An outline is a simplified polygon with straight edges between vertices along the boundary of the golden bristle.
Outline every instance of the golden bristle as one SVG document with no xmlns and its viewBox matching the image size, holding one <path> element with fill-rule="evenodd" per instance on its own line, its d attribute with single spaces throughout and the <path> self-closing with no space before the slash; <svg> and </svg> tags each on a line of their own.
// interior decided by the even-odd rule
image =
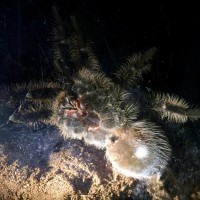
<svg viewBox="0 0 200 200">
<path fill-rule="evenodd" d="M 62 85 L 58 82 L 44 81 L 30 81 L 27 86 L 27 87 L 29 90 L 40 89 L 45 89 L 49 88 L 54 89 L 62 87 L 60 86 Z"/>
<path fill-rule="evenodd" d="M 78 78 L 79 78 L 84 81 L 86 81 L 86 84 L 89 83 L 93 86 L 95 86 L 95 88 L 102 88 L 107 90 L 108 89 L 109 89 L 112 84 L 112 83 L 111 79 L 106 76 L 103 72 L 95 70 L 92 70 L 84 67 L 80 70 L 79 70 L 78 74 Z M 83 83 L 84 85 L 84 82 Z"/>
<path fill-rule="evenodd" d="M 47 105 L 31 105 L 26 109 L 27 108 L 23 108 L 23 103 L 18 110 L 10 116 L 9 121 L 26 124 L 26 125 L 31 126 L 42 122 L 43 123 L 48 124 L 50 120 L 50 118 L 52 114 L 52 112 L 50 108 L 52 106 L 45 104 Z"/>
<path fill-rule="evenodd" d="M 52 88 L 51 89 L 61 88 L 61 84 L 59 82 L 55 82 L 41 81 L 31 81 L 28 83 L 22 83 L 18 84 L 20 83 L 13 84 L 11 85 L 11 89 L 18 93 L 24 91 L 28 92 L 27 91 L 29 90 L 40 89 Z"/>
<path fill-rule="evenodd" d="M 68 39 L 68 41 L 69 53 L 70 61 L 75 64 L 75 66 L 79 68 L 79 67 L 86 66 L 87 68 L 96 69 L 96 70 L 100 69 L 100 65 L 98 60 L 95 54 L 89 44 L 82 46 L 79 44 L 78 37 L 76 36 L 74 36 Z"/>
<path fill-rule="evenodd" d="M 133 65 L 134 65 L 136 61 L 138 58 L 138 56 L 134 55 L 133 56 L 128 58 L 125 64 L 122 65 L 114 75 L 115 75 L 119 83 L 125 86 L 127 85 L 128 86 L 132 85 L 136 83 L 138 79 L 141 79 L 141 77 L 139 73 L 137 73 L 137 72 Z"/>
<path fill-rule="evenodd" d="M 60 106 L 63 104 L 64 105 L 66 93 L 63 91 L 61 91 L 61 93 L 60 91 L 54 100 L 52 104 L 52 108 L 51 108 L 53 113 L 51 117 L 50 122 L 53 125 L 58 125 L 59 123 L 58 124 L 58 119 L 60 118 L 59 114 Z"/>
<path fill-rule="evenodd" d="M 25 85 L 23 84 L 16 84 L 14 87 L 14 88 L 16 92 L 16 97 L 19 92 L 19 97 L 23 90 L 24 97 L 30 101 L 52 101 L 55 96 L 56 96 L 58 92 L 62 90 L 61 84 L 57 82 L 52 82 L 38 81 L 32 81 Z"/>
<path fill-rule="evenodd" d="M 54 113 L 58 111 L 57 110 L 60 106 L 60 105 L 64 103 L 66 94 L 64 91 L 60 91 L 62 92 L 58 92 L 60 93 L 58 94 L 53 102 L 52 109 Z"/>
<path fill-rule="evenodd" d="M 78 66 L 81 65 L 82 61 L 81 52 L 80 53 L 81 48 L 80 47 L 77 39 L 76 36 L 72 36 L 74 37 L 70 37 L 67 41 L 67 42 L 69 49 L 69 56 L 70 56 L 69 60 L 73 63 Z"/>
<path fill-rule="evenodd" d="M 167 93 L 152 93 L 150 100 L 151 102 L 152 107 L 151 109 L 156 111 L 161 117 L 161 118 L 165 119 L 165 118 L 169 121 L 177 123 L 184 123 L 188 120 L 190 116 L 187 115 L 187 111 L 189 110 L 189 104 L 183 99 L 175 95 L 170 95 Z"/>
<path fill-rule="evenodd" d="M 132 94 L 127 91 L 123 89 L 118 85 L 117 85 L 113 87 L 112 90 L 112 97 L 115 101 L 119 103 L 120 101 L 120 103 L 126 101 L 130 99 L 131 95 Z"/>
<path fill-rule="evenodd" d="M 100 65 L 98 60 L 91 47 L 89 45 L 83 50 L 84 54 L 88 55 L 87 56 L 87 60 L 86 67 L 93 69 L 97 69 L 96 70 L 100 69 Z"/>
<path fill-rule="evenodd" d="M 150 62 L 155 52 L 155 48 L 151 48 L 142 55 L 143 54 L 135 54 L 128 58 L 126 62 L 118 69 L 116 73 L 114 73 L 115 77 L 117 78 L 117 82 L 124 87 L 130 87 L 134 84 L 137 83 L 138 80 L 142 79 L 142 74 L 150 70 Z"/>
</svg>

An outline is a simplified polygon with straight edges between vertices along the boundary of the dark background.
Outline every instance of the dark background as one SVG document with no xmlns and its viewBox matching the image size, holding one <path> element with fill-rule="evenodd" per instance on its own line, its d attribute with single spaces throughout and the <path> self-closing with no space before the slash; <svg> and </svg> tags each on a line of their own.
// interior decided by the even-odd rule
<svg viewBox="0 0 200 200">
<path fill-rule="evenodd" d="M 126 58 L 136 52 L 142 52 L 149 48 L 155 46 L 158 50 L 153 64 L 151 73 L 145 77 L 144 84 L 152 89 L 165 91 L 177 94 L 184 97 L 195 104 L 199 103 L 200 52 L 199 25 L 200 25 L 198 5 L 183 3 L 177 5 L 166 3 L 149 4 L 143 3 L 139 4 L 134 1 L 127 2 L 123 1 L 108 4 L 108 2 L 83 0 L 78 1 L 74 1 L 20 0 L 13 1 L 1 0 L 0 7 L 0 83 L 13 83 L 31 80 L 34 78 L 39 79 L 48 77 L 49 73 L 52 67 L 50 40 L 53 22 L 52 5 L 57 5 L 60 14 L 66 23 L 70 23 L 69 19 L 72 14 L 76 16 L 85 35 L 93 41 L 95 51 L 105 71 L 113 71 L 118 66 L 124 62 Z"/>
</svg>

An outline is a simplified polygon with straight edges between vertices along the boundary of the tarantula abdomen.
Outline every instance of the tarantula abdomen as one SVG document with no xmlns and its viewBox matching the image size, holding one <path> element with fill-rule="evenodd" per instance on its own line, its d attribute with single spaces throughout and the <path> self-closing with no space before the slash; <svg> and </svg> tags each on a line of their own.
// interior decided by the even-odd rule
<svg viewBox="0 0 200 200">
<path fill-rule="evenodd" d="M 135 122 L 130 127 L 120 128 L 116 128 L 111 135 L 112 136 L 107 138 L 106 143 L 107 149 L 106 154 L 113 166 L 115 168 L 124 175 L 133 177 L 138 178 L 147 178 L 151 176 L 156 174 L 160 174 L 166 165 L 170 157 L 171 153 L 171 148 L 166 138 L 163 134 L 161 130 L 152 123 L 142 122 Z"/>
</svg>

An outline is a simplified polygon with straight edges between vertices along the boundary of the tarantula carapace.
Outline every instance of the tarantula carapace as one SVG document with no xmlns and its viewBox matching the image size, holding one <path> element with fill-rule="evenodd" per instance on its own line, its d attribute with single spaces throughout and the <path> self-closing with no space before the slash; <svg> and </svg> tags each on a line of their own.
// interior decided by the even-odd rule
<svg viewBox="0 0 200 200">
<path fill-rule="evenodd" d="M 9 121 L 28 124 L 34 124 L 40 122 L 57 126 L 60 130 L 61 134 L 66 138 L 83 139 L 86 144 L 96 146 L 97 148 L 106 150 L 106 156 L 108 160 L 116 170 L 125 175 L 136 178 L 147 178 L 151 176 L 162 172 L 170 158 L 171 152 L 171 148 L 167 138 L 161 128 L 152 121 L 152 113 L 171 122 L 179 123 L 183 123 L 189 120 L 195 120 L 200 117 L 199 110 L 191 108 L 186 101 L 175 95 L 161 93 L 138 91 L 138 82 L 142 79 L 142 75 L 150 70 L 150 64 L 155 48 L 149 50 L 142 54 L 135 54 L 132 56 L 110 76 L 103 72 L 97 59 L 90 46 L 84 42 L 75 18 L 72 17 L 73 31 L 73 36 L 67 37 L 64 30 L 63 25 L 57 13 L 56 9 L 54 9 L 55 18 L 57 22 L 52 35 L 55 71 L 59 74 L 60 79 L 56 78 L 54 82 L 48 81 L 31 82 L 27 84 L 19 84 L 2 89 L 0 100 L 8 105 L 17 107 L 16 111 L 10 116 Z"/>
</svg>

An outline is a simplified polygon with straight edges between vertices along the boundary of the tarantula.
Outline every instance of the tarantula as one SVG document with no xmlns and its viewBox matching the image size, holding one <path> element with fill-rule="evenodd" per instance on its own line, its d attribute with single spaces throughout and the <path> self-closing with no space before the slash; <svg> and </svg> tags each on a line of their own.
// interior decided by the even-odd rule
<svg viewBox="0 0 200 200">
<path fill-rule="evenodd" d="M 65 138 L 83 139 L 87 145 L 93 145 L 97 148 L 102 149 L 106 149 L 106 156 L 109 161 L 116 170 L 124 175 L 139 179 L 146 178 L 156 174 L 160 174 L 166 166 L 171 156 L 171 148 L 167 138 L 161 128 L 151 120 L 152 114 L 157 116 L 170 122 L 180 123 L 184 123 L 189 120 L 197 120 L 200 116 L 199 109 L 191 108 L 187 102 L 178 96 L 165 93 L 161 93 L 140 91 L 140 95 L 138 95 L 138 83 L 142 79 L 142 75 L 150 70 L 150 63 L 155 51 L 155 47 L 142 54 L 134 54 L 110 76 L 103 72 L 99 63 L 89 44 L 85 43 L 76 20 L 72 16 L 72 23 L 74 31 L 71 37 L 66 37 L 62 22 L 55 8 L 54 13 L 56 21 L 52 35 L 54 58 L 54 65 L 57 75 L 55 81 L 32 81 L 28 83 L 18 84 L 8 87 L 2 88 L 0 99 L 1 102 L 5 102 L 7 106 L 12 106 L 16 107 L 16 111 L 10 116 L 9 121 L 31 125 L 40 122 L 57 126 L 62 134 Z"/>
</svg>

